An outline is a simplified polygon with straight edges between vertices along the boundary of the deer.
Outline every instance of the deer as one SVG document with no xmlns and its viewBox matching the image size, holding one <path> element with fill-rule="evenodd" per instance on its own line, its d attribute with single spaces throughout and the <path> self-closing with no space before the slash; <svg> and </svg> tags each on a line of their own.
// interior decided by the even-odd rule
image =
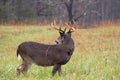
<svg viewBox="0 0 120 80">
<path fill-rule="evenodd" d="M 54 76 L 58 71 L 58 75 L 61 76 L 62 71 L 61 66 L 66 64 L 70 59 L 74 51 L 74 42 L 71 36 L 72 32 L 76 31 L 75 30 L 75 28 L 71 27 L 69 29 L 67 33 L 66 31 L 66 27 L 63 31 L 61 28 L 60 26 L 60 28 L 56 27 L 55 22 L 53 22 L 52 25 L 55 29 L 59 31 L 60 36 L 55 40 L 56 44 L 45 44 L 31 41 L 27 41 L 20 44 L 17 49 L 17 57 L 19 57 L 19 55 L 22 59 L 22 64 L 17 67 L 16 72 L 17 77 L 20 76 L 21 73 L 26 74 L 28 70 L 32 64 L 36 64 L 36 65 L 45 67 L 52 66 L 53 66 L 52 72 L 52 76 Z"/>
</svg>

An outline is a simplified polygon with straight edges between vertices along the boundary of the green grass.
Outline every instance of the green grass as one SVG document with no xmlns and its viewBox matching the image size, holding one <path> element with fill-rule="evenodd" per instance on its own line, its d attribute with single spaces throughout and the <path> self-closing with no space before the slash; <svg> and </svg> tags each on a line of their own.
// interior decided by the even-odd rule
<svg viewBox="0 0 120 80">
<path fill-rule="evenodd" d="M 120 80 L 120 26 L 116 26 L 118 27 L 110 27 L 104 28 L 106 27 L 98 28 L 84 29 L 76 30 L 73 34 L 72 36 L 75 42 L 75 50 L 73 55 L 71 59 L 66 65 L 62 66 L 62 76 L 60 77 L 57 75 L 56 74 L 53 78 L 51 75 L 52 67 L 43 67 L 35 65 L 32 65 L 25 76 L 24 75 L 20 75 L 19 80 Z M 55 39 L 59 36 L 58 32 L 53 29 L 49 27 L 43 26 L 44 27 L 30 26 L 22 26 L 24 27 L 18 26 L 0 26 L 0 80 L 15 80 L 16 78 L 16 70 L 17 66 L 21 64 L 21 61 L 18 61 L 16 56 L 16 52 L 17 46 L 21 43 L 25 41 L 34 41 L 49 44 L 54 44 Z"/>
</svg>

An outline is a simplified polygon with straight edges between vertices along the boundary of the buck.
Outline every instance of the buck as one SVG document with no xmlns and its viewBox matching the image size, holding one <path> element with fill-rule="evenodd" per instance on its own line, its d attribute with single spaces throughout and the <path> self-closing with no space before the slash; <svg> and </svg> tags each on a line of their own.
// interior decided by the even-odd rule
<svg viewBox="0 0 120 80">
<path fill-rule="evenodd" d="M 25 74 L 30 66 L 34 63 L 35 64 L 39 66 L 43 66 L 45 67 L 49 66 L 53 66 L 52 75 L 53 76 L 58 72 L 59 77 L 61 74 L 61 66 L 67 63 L 70 59 L 73 53 L 74 49 L 74 42 L 72 38 L 71 39 L 71 34 L 75 29 L 73 27 L 69 28 L 69 31 L 68 32 L 64 32 L 66 31 L 66 27 L 63 31 L 60 26 L 59 30 L 55 25 L 55 23 L 53 23 L 54 28 L 59 31 L 60 35 L 61 36 L 57 38 L 56 42 L 57 44 L 50 45 L 36 42 L 28 41 L 30 42 L 24 42 L 19 45 L 17 51 L 17 56 L 20 56 L 22 59 L 22 63 L 19 67 L 18 65 L 17 72 L 17 76 L 21 75 L 19 74 L 21 73 Z"/>
</svg>

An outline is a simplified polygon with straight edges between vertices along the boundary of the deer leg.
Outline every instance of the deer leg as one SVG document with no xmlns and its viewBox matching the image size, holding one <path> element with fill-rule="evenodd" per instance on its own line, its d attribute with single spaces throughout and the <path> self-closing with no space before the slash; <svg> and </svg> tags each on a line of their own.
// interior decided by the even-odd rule
<svg viewBox="0 0 120 80">
<path fill-rule="evenodd" d="M 52 71 L 52 76 L 54 76 L 55 75 L 58 70 L 59 72 L 59 70 L 61 66 L 62 65 L 56 64 L 55 64 Z"/>
<path fill-rule="evenodd" d="M 17 76 L 19 76 L 21 72 L 22 72 L 24 68 L 24 64 L 20 64 L 22 65 L 18 66 L 17 71 L 16 75 L 17 73 Z"/>
<path fill-rule="evenodd" d="M 60 77 L 62 72 L 61 68 L 61 64 L 58 69 L 58 74 Z"/>
<path fill-rule="evenodd" d="M 31 65 L 32 64 L 24 61 L 19 67 L 18 65 L 17 72 L 17 76 L 19 76 L 21 72 L 24 74 L 26 73 L 28 69 Z"/>
</svg>

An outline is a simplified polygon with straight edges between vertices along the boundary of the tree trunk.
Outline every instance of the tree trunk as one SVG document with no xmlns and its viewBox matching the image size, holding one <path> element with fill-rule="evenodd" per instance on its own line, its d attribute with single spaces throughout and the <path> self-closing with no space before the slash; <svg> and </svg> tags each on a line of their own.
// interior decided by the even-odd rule
<svg viewBox="0 0 120 80">
<path fill-rule="evenodd" d="M 72 24 L 73 24 L 73 12 L 72 14 L 73 8 L 73 0 L 69 0 L 71 1 L 69 3 L 65 3 L 65 5 L 67 9 L 69 22 Z"/>
</svg>

